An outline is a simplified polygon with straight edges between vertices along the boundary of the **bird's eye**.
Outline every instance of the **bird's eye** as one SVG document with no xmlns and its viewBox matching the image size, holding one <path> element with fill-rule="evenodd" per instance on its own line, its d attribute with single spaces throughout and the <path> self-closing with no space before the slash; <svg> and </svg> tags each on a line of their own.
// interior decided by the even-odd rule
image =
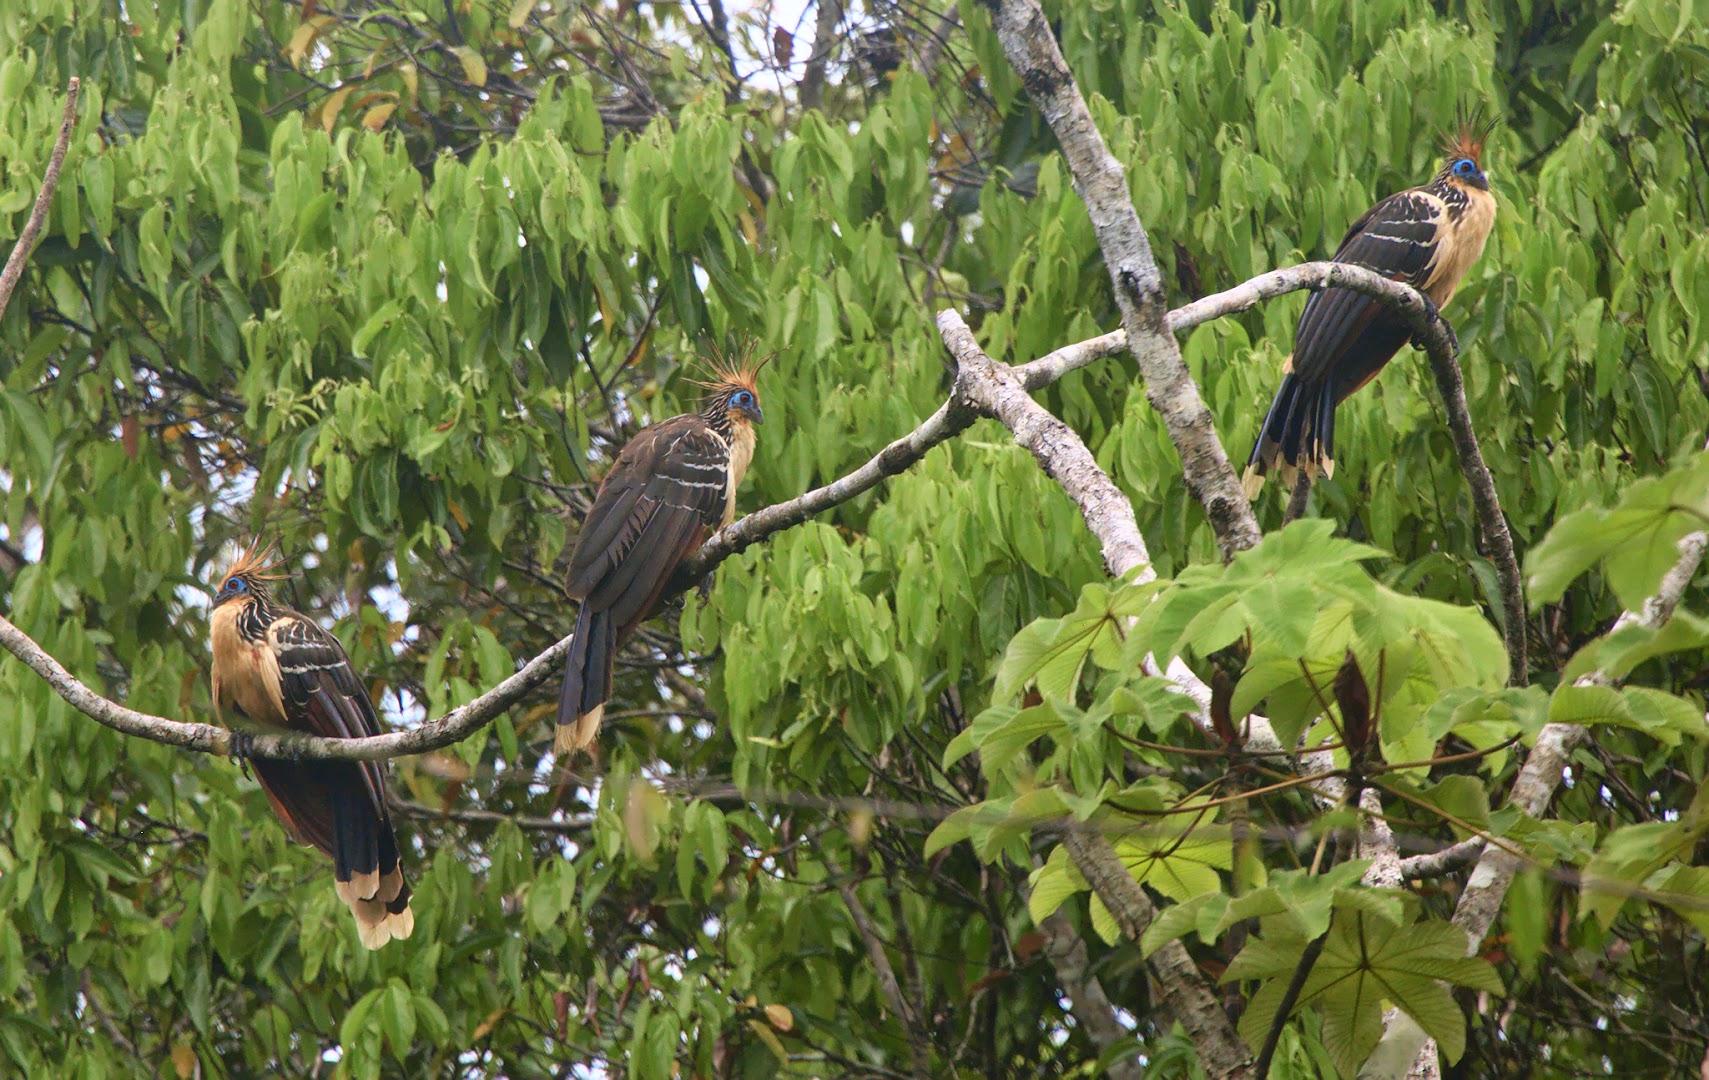
<svg viewBox="0 0 1709 1080">
<path fill-rule="evenodd" d="M 1468 159 L 1461 159 L 1455 164 L 1454 169 L 1455 173 L 1462 177 L 1470 177 L 1475 174 L 1476 168 L 1475 163 Z"/>
<path fill-rule="evenodd" d="M 732 405 L 743 408 L 751 407 L 753 403 L 753 395 L 745 390 L 737 392 L 731 399 Z"/>
<path fill-rule="evenodd" d="M 247 593 L 250 590 L 247 584 L 242 578 L 231 578 L 226 581 L 222 589 L 223 592 L 239 594 Z"/>
</svg>

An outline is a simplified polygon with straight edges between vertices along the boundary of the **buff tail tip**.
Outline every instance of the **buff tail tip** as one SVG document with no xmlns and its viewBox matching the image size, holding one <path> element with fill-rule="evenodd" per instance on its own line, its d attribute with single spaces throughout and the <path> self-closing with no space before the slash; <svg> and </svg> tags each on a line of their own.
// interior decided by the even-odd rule
<svg viewBox="0 0 1709 1080">
<path fill-rule="evenodd" d="M 572 721 L 559 724 L 556 729 L 555 748 L 560 755 L 573 756 L 587 751 L 595 741 L 602 723 L 605 707 L 603 703 L 590 711 L 577 717 Z"/>
</svg>

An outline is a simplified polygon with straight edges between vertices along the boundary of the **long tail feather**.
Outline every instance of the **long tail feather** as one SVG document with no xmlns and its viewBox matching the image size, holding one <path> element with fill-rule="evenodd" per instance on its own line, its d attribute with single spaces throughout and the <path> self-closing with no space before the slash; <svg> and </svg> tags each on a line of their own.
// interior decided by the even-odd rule
<svg viewBox="0 0 1709 1080">
<path fill-rule="evenodd" d="M 399 852 L 389 820 L 376 811 L 358 764 L 342 762 L 292 762 L 256 760 L 253 764 L 258 779 L 290 837 L 315 847 L 333 859 L 336 893 L 354 915 L 362 945 L 373 950 L 391 941 L 410 937 L 415 920 L 409 906 L 411 891 L 403 873 Z"/>
<path fill-rule="evenodd" d="M 1245 472 L 1243 485 L 1249 498 L 1255 498 L 1262 488 L 1264 475 L 1273 471 L 1280 475 L 1288 489 L 1292 489 L 1297 472 L 1303 469 L 1308 476 L 1333 475 L 1333 444 L 1336 397 L 1329 383 L 1307 385 L 1289 371 L 1284 376 L 1261 429 Z"/>
<path fill-rule="evenodd" d="M 560 753 L 578 752 L 590 746 L 597 735 L 611 690 L 616 642 L 615 626 L 608 610 L 593 610 L 590 603 L 584 602 L 577 621 L 575 636 L 566 660 L 566 672 L 557 719 L 556 749 Z"/>
</svg>

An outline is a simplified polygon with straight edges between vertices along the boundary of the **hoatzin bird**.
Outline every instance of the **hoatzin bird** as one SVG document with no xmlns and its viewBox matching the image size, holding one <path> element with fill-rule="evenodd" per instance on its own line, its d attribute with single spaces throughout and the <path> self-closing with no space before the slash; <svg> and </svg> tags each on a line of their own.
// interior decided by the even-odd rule
<svg viewBox="0 0 1709 1080">
<path fill-rule="evenodd" d="M 734 519 L 736 492 L 751 461 L 756 444 L 755 426 L 764 420 L 755 379 L 764 362 L 718 363 L 699 412 L 676 416 L 648 426 L 626 443 L 599 489 L 573 551 L 566 589 L 581 604 L 558 711 L 556 745 L 560 753 L 586 749 L 596 737 L 611 690 L 615 652 L 654 610 L 681 563 L 697 551 L 708 536 Z"/>
<path fill-rule="evenodd" d="M 211 620 L 213 699 L 223 721 L 229 711 L 258 729 L 279 729 L 337 738 L 379 735 L 382 730 L 370 699 L 337 639 L 305 616 L 275 602 L 267 583 L 285 576 L 273 573 L 272 554 L 253 547 L 233 564 L 216 594 Z M 404 876 L 387 809 L 384 767 L 377 762 L 253 760 L 251 765 L 286 834 L 329 855 L 334 863 L 336 893 L 354 915 L 362 945 L 372 950 L 412 934 L 411 889 Z"/>
<path fill-rule="evenodd" d="M 1249 498 L 1257 496 L 1265 473 L 1275 468 L 1291 486 L 1300 468 L 1309 476 L 1333 474 L 1335 410 L 1339 403 L 1373 379 L 1412 335 L 1406 326 L 1379 300 L 1345 288 L 1330 287 L 1311 296 L 1297 325 L 1295 346 L 1248 463 L 1244 481 Z M 1474 116 L 1462 115 L 1455 131 L 1442 139 L 1447 162 L 1429 184 L 1399 192 L 1378 203 L 1350 226 L 1332 260 L 1364 267 L 1419 289 L 1435 311 L 1446 305 L 1485 245 L 1497 208 L 1479 159 L 1493 122 L 1480 126 Z"/>
</svg>

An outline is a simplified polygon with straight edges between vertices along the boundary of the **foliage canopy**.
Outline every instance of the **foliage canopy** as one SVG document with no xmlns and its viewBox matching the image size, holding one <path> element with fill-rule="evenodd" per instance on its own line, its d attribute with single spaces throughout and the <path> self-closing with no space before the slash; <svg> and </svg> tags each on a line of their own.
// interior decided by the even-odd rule
<svg viewBox="0 0 1709 1080">
<path fill-rule="evenodd" d="M 1325 941 L 1280 1039 L 1274 1076 L 1348 1075 L 1369 1055 L 1394 1004 L 1483 1076 L 1695 1068 L 1709 1016 L 1705 969 L 1703 614 L 1607 633 L 1619 611 L 1639 607 L 1709 512 L 1709 353 L 1709 20 L 1694 0 L 1280 0 L 1105 0 L 1044 5 L 1181 302 L 1330 250 L 1373 198 L 1426 179 L 1455 104 L 1487 100 L 1507 117 L 1490 144 L 1497 231 L 1453 306 L 1473 417 L 1528 572 L 1534 671 L 1506 671 L 1497 589 L 1427 374 L 1409 351 L 1342 409 L 1340 467 L 1300 522 L 1225 566 L 1130 360 L 1105 360 L 1038 393 L 1131 498 L 1161 580 L 1111 583 L 1070 500 L 999 427 L 985 422 L 883 487 L 724 563 L 710 593 L 649 626 L 624 656 L 597 763 L 554 760 L 546 691 L 450 751 L 392 764 L 419 919 L 413 940 L 370 955 L 358 947 L 314 853 L 286 844 L 258 788 L 230 764 L 119 736 L 78 715 L 21 665 L 0 665 L 0 1069 L 93 1076 L 302 1074 L 555 1076 L 571 1066 L 637 1076 L 904 1075 L 921 1040 L 934 1074 L 1090 1076 L 1137 1053 L 1161 1076 L 1193 1074 L 1187 1039 L 1159 1022 L 1142 955 L 1178 938 L 1226 987 L 1249 1043 L 1263 1043 L 1306 942 Z M 864 2 L 809 9 L 831 40 L 755 6 L 396 0 L 140 3 L 21 0 L 0 27 L 0 218 L 18 232 L 48 157 L 68 76 L 84 78 L 84 103 L 45 239 L 0 327 L 1 566 L 8 616 L 84 680 L 147 712 L 206 720 L 206 585 L 252 532 L 280 537 L 300 572 L 287 597 L 332 625 L 395 723 L 465 703 L 570 627 L 557 569 L 614 449 L 643 424 L 690 407 L 697 350 L 748 338 L 782 356 L 763 378 L 768 418 L 741 506 L 773 504 L 844 474 L 936 410 L 948 386 L 933 310 L 955 304 L 994 357 L 1027 360 L 1117 324 L 1088 214 L 978 4 Z M 1488 834 L 1532 860 L 1477 958 L 1447 921 L 1465 869 L 1398 891 L 1359 884 L 1364 863 L 1313 858 L 1329 814 L 1300 786 L 1221 803 L 1238 778 L 1143 656 L 1226 668 L 1235 717 L 1259 708 L 1285 737 L 1346 743 L 1347 703 L 1327 692 L 1350 658 L 1366 688 L 1381 765 L 1365 770 L 1408 854 Z M 1297 294 L 1194 330 L 1181 345 L 1228 448 L 1250 447 L 1305 297 Z M 1104 830 L 1162 914 L 1134 944 L 1057 843 L 1065 827 Z M 1503 805 L 1525 748 L 1547 720 L 1594 726 L 1548 816 Z M 1073 1013 L 1051 925 L 1068 926 L 1128 1035 L 1105 1048 Z M 909 1008 L 898 1012 L 864 934 L 888 950 Z M 1283 498 L 1267 492 L 1259 520 L 1277 530 Z M 1593 669 L 1628 682 L 1575 687 Z"/>
</svg>

